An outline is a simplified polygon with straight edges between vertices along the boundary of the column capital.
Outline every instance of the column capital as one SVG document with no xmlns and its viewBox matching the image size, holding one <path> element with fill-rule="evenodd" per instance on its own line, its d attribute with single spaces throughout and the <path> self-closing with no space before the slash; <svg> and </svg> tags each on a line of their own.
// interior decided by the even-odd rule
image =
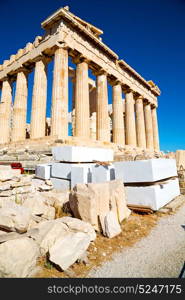
<svg viewBox="0 0 185 300">
<path fill-rule="evenodd" d="M 89 64 L 90 60 L 85 57 L 81 54 L 78 55 L 72 58 L 72 62 L 75 64 L 77 64 L 85 62 L 88 64 Z"/>
<path fill-rule="evenodd" d="M 110 78 L 109 82 L 113 87 L 119 85 L 123 86 L 122 85 L 122 84 L 120 80 L 119 79 L 115 79 L 111 80 Z"/>
<path fill-rule="evenodd" d="M 103 68 L 99 68 L 101 69 L 95 70 L 91 73 L 94 73 L 92 74 L 96 76 L 105 75 L 107 76 L 108 74 Z"/>
<path fill-rule="evenodd" d="M 144 98 L 142 95 L 137 94 L 134 95 L 135 100 L 142 100 L 143 102 Z"/>
<path fill-rule="evenodd" d="M 132 93 L 134 94 L 134 90 L 130 87 L 128 86 L 123 86 L 123 91 L 125 94 Z"/>
<path fill-rule="evenodd" d="M 57 41 L 56 44 L 56 50 L 59 49 L 69 50 L 70 48 L 66 43 L 61 41 Z"/>
</svg>

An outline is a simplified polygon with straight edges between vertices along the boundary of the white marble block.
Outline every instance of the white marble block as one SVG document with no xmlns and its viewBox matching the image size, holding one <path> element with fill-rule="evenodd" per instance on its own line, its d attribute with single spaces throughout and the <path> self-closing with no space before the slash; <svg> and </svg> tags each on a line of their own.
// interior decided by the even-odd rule
<svg viewBox="0 0 185 300">
<path fill-rule="evenodd" d="M 173 179 L 175 180 L 169 180 L 164 183 L 147 186 L 126 186 L 125 188 L 127 203 L 129 205 L 143 207 L 148 207 L 155 211 L 158 210 L 165 205 L 175 198 L 176 196 L 180 195 L 180 192 L 178 179 Z"/>
<path fill-rule="evenodd" d="M 114 165 L 112 164 L 107 166 L 99 165 L 95 165 L 92 169 L 92 183 L 99 183 L 108 181 L 116 179 L 115 178 L 115 172 Z"/>
<path fill-rule="evenodd" d="M 66 190 L 70 190 L 71 186 L 70 181 L 65 179 L 55 178 L 51 177 L 50 179 L 53 185 L 54 189 L 61 191 Z"/>
<path fill-rule="evenodd" d="M 113 149 L 85 147 L 77 146 L 57 146 L 52 148 L 52 153 L 54 160 L 58 161 L 73 162 L 84 162 L 103 161 L 113 161 L 114 152 Z"/>
<path fill-rule="evenodd" d="M 115 175 L 116 179 L 121 179 L 125 183 L 147 182 L 153 182 L 172 177 L 177 176 L 177 172 L 176 161 L 173 159 L 152 159 L 148 160 L 128 161 L 115 162 L 114 164 L 115 168 Z"/>
<path fill-rule="evenodd" d="M 72 170 L 76 168 L 80 168 L 85 175 L 88 172 L 90 172 L 91 168 L 96 164 L 92 163 L 88 164 L 88 163 L 79 164 L 69 163 L 53 163 L 51 172 L 51 176 L 53 177 L 66 179 L 71 180 Z M 81 183 L 83 183 L 82 181 Z"/>
<path fill-rule="evenodd" d="M 86 184 L 87 183 L 91 183 L 92 181 L 92 171 L 91 167 L 76 166 L 72 168 L 71 175 L 71 189 L 77 184 L 82 183 Z"/>
<path fill-rule="evenodd" d="M 35 176 L 38 178 L 46 180 L 50 179 L 51 173 L 51 164 L 40 164 L 36 166 L 35 172 Z"/>
</svg>

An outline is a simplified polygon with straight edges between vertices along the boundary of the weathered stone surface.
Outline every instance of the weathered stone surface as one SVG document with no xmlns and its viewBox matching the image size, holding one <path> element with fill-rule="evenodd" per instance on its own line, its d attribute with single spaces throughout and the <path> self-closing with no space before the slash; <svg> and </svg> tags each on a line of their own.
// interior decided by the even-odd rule
<svg viewBox="0 0 185 300">
<path fill-rule="evenodd" d="M 89 190 L 89 185 L 81 184 L 77 184 L 71 193 L 69 199 L 70 207 L 75 217 L 81 219 L 86 222 L 90 223 L 94 228 L 98 229 L 97 210 L 97 202 L 95 196 L 95 191 L 93 191 Z"/>
<path fill-rule="evenodd" d="M 68 180 L 56 178 L 54 178 L 52 176 L 51 181 L 53 185 L 53 187 L 55 190 L 62 191 L 70 190 L 70 181 Z"/>
<path fill-rule="evenodd" d="M 71 231 L 78 232 L 83 232 L 89 235 L 90 240 L 92 241 L 96 239 L 96 235 L 95 231 L 92 226 L 88 223 L 78 219 L 69 217 L 63 217 L 55 220 L 57 221 L 55 222 L 61 222 L 68 226 L 68 227 Z"/>
<path fill-rule="evenodd" d="M 70 203 L 70 207 L 75 217 L 83 220 L 89 223 L 97 230 L 99 230 L 98 221 L 99 217 L 101 223 L 103 227 L 103 224 L 101 221 L 104 217 L 111 209 L 115 214 L 119 222 L 121 222 L 130 215 L 130 211 L 127 207 L 126 202 L 124 186 L 121 180 L 110 181 L 110 182 L 94 184 L 78 184 L 73 190 L 70 194 L 70 198 L 69 203 Z"/>
<path fill-rule="evenodd" d="M 37 193 L 34 195 L 30 196 L 24 201 L 23 206 L 24 207 L 30 210 L 30 212 L 34 215 L 42 215 L 44 214 L 46 209 L 46 205 L 44 203 L 42 196 L 41 196 Z"/>
<path fill-rule="evenodd" d="M 90 239 L 88 235 L 82 232 L 79 232 L 75 233 L 71 233 L 67 235 L 62 239 L 58 239 L 54 244 L 49 250 L 49 259 L 54 263 L 60 266 L 61 269 L 64 270 L 68 269 L 73 263 L 75 263 L 78 258 L 82 256 L 82 254 L 86 251 L 89 246 L 90 242 Z"/>
<path fill-rule="evenodd" d="M 15 204 L 11 206 L 13 207 L 5 207 L 0 209 L 0 228 L 3 228 L 8 230 L 11 231 L 25 232 L 27 229 L 31 218 L 31 214 L 29 210 L 25 207 L 23 207 Z"/>
<path fill-rule="evenodd" d="M 131 212 L 129 208 L 127 207 L 125 190 L 124 186 L 121 180 L 115 180 L 109 182 L 110 201 L 113 205 L 114 206 L 110 209 L 113 210 L 118 217 L 118 221 L 121 223 L 124 219 L 128 218 Z"/>
<path fill-rule="evenodd" d="M 45 180 L 50 179 L 51 173 L 51 164 L 41 164 L 37 165 L 35 170 L 35 174 L 37 178 L 40 178 Z"/>
<path fill-rule="evenodd" d="M 21 278 L 26 277 L 32 272 L 36 265 L 36 261 L 39 254 L 38 246 L 36 244 L 32 239 L 27 238 L 23 238 L 21 239 L 17 239 L 8 241 L 0 245 L 0 277 L 11 278 L 15 277 L 19 277 Z"/>
<path fill-rule="evenodd" d="M 43 239 L 40 245 L 40 251 L 42 255 L 46 254 L 51 247 L 55 244 L 58 239 L 61 240 L 65 238 L 69 233 L 68 227 L 63 223 L 61 222 L 55 222 L 51 228 L 47 233 Z M 61 253 L 57 254 L 60 255 Z"/>
<path fill-rule="evenodd" d="M 112 238 L 117 235 L 121 233 L 121 228 L 118 222 L 117 217 L 113 211 L 108 212 L 104 219 L 105 226 L 105 230 L 104 235 L 108 237 L 108 238 Z"/>
</svg>

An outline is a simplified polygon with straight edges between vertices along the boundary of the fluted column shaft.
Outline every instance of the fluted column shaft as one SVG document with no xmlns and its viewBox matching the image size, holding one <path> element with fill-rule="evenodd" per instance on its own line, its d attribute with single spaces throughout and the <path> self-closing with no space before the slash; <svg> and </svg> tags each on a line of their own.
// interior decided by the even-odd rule
<svg viewBox="0 0 185 300">
<path fill-rule="evenodd" d="M 96 103 L 96 113 L 97 111 L 96 122 L 97 127 L 96 134 L 97 140 L 110 142 L 110 124 L 108 110 L 108 100 L 107 81 L 107 75 L 105 74 L 100 74 L 102 75 L 97 75 L 96 84 L 97 87 L 96 92 L 97 90 L 96 98 L 97 96 Z"/>
<path fill-rule="evenodd" d="M 32 99 L 32 106 L 31 121 L 30 136 L 32 139 L 37 138 L 41 138 L 45 136 L 46 120 L 46 112 L 47 90 L 47 68 L 46 64 L 44 60 L 41 60 L 36 62 L 35 66 L 34 83 Z"/>
<path fill-rule="evenodd" d="M 125 145 L 125 132 L 124 127 L 123 110 L 122 91 L 122 89 L 121 84 L 117 84 L 113 86 L 113 129 L 112 127 L 113 133 L 113 142 L 119 144 L 123 146 Z"/>
<path fill-rule="evenodd" d="M 153 132 L 153 138 L 154 148 L 157 152 L 158 151 L 160 150 L 159 141 L 158 125 L 157 114 L 157 108 L 155 107 L 153 107 L 151 111 L 152 115 Z"/>
<path fill-rule="evenodd" d="M 55 51 L 54 66 L 53 80 L 52 101 L 52 114 L 51 131 L 51 135 L 54 136 L 56 135 L 59 138 L 67 137 L 68 135 L 68 52 L 66 49 L 60 48 Z"/>
<path fill-rule="evenodd" d="M 152 118 L 151 109 L 151 105 L 150 103 L 146 103 L 144 106 L 145 123 L 146 137 L 146 147 L 149 149 L 153 150 L 153 131 Z"/>
<path fill-rule="evenodd" d="M 143 103 L 143 99 L 142 97 L 138 97 L 136 100 L 136 128 L 137 142 L 137 146 L 142 148 L 146 148 L 146 138 L 145 129 L 144 112 Z"/>
<path fill-rule="evenodd" d="M 12 88 L 10 83 L 8 80 L 4 80 L 2 86 L 2 90 L 0 106 L 0 142 L 1 144 L 10 142 L 10 131 L 11 113 L 12 95 Z"/>
<path fill-rule="evenodd" d="M 28 88 L 27 83 L 27 75 L 22 71 L 20 72 L 19 72 L 17 76 L 16 89 L 14 105 L 13 112 L 13 125 L 11 139 L 13 141 L 20 141 L 25 139 L 26 137 L 26 125 L 27 105 Z"/>
<path fill-rule="evenodd" d="M 127 91 L 125 94 L 125 118 L 126 136 L 126 144 L 129 145 L 136 146 L 136 132 L 135 115 L 135 102 L 133 96 L 133 92 L 131 91 Z"/>
<path fill-rule="evenodd" d="M 75 136 L 78 137 L 83 137 L 89 139 L 90 137 L 90 122 L 89 117 L 90 119 L 89 106 L 89 94 L 88 73 L 88 66 L 87 62 L 84 61 L 82 62 L 77 63 L 76 74 L 75 98 Z"/>
</svg>

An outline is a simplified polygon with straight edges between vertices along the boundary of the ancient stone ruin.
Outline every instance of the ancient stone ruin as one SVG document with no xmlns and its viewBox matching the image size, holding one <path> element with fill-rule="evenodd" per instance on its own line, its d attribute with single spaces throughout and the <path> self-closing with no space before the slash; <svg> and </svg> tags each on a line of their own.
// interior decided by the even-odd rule
<svg viewBox="0 0 185 300">
<path fill-rule="evenodd" d="M 68 6 L 60 9 L 46 19 L 41 25 L 44 30 L 43 36 L 37 36 L 33 43 L 28 42 L 24 49 L 20 49 L 0 66 L 0 85 L 1 91 L 0 114 L 0 145 L 7 146 L 23 147 L 33 141 L 40 145 L 50 141 L 62 140 L 63 143 L 80 143 L 85 140 L 90 146 L 96 142 L 99 146 L 115 144 L 123 147 L 128 146 L 132 149 L 146 149 L 159 152 L 159 144 L 157 114 L 158 103 L 157 98 L 160 94 L 160 90 L 151 80 L 147 81 L 123 60 L 119 59 L 117 54 L 104 44 L 101 37 L 103 32 L 99 29 L 71 13 Z M 46 120 L 47 80 L 47 64 L 54 60 L 52 95 L 51 120 Z M 34 83 L 32 95 L 31 124 L 26 124 L 28 92 L 28 76 L 34 69 Z M 68 86 L 69 77 L 73 84 L 73 110 L 68 112 L 69 91 Z M 108 84 L 112 85 L 112 112 L 110 113 L 108 102 Z M 15 99 L 12 105 L 12 83 L 16 81 Z M 72 125 L 72 137 L 68 135 L 69 114 Z M 70 56 L 77 69 L 70 68 L 68 64 Z M 96 82 L 89 77 L 88 72 L 89 68 L 96 77 Z"/>
</svg>

